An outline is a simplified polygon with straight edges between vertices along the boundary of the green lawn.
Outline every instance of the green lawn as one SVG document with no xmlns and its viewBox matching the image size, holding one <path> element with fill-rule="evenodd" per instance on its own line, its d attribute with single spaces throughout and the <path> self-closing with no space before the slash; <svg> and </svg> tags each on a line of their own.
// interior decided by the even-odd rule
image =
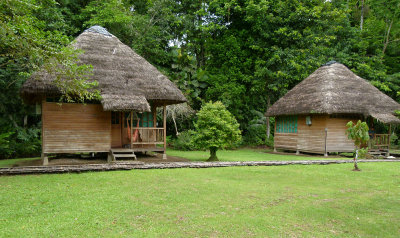
<svg viewBox="0 0 400 238">
<path fill-rule="evenodd" d="M 288 155 L 265 153 L 270 151 L 263 149 L 238 149 L 236 150 L 218 150 L 217 155 L 220 161 L 254 161 L 287 160 L 310 160 L 333 159 L 347 159 L 349 158 L 335 156 L 335 158 L 330 157 L 318 156 L 309 156 L 301 155 L 297 156 L 293 153 L 292 155 Z M 210 156 L 209 151 L 180 151 L 171 149 L 167 149 L 167 155 L 176 156 L 188 159 L 194 161 L 206 161 Z"/>
<path fill-rule="evenodd" d="M 194 169 L 141 170 L 70 174 L 15 176 L 0 176 L 0 237 L 163 237 L 326 237 L 400 237 L 400 163 L 360 163 L 362 172 L 351 172 L 352 164 L 328 165 L 257 167 L 241 167 Z"/>
<path fill-rule="evenodd" d="M 14 159 L 0 160 L 0 168 L 5 167 L 10 167 L 14 164 L 19 162 L 24 161 L 39 159 L 39 157 L 36 157 L 32 158 L 20 158 Z"/>
</svg>

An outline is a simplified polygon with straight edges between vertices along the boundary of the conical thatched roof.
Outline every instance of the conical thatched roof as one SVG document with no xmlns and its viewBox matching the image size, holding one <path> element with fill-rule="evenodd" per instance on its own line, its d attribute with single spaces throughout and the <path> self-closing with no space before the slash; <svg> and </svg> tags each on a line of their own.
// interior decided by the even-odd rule
<svg viewBox="0 0 400 238">
<path fill-rule="evenodd" d="M 268 109 L 266 115 L 270 116 L 289 115 L 324 114 L 360 114 L 366 116 L 371 116 L 385 123 L 400 123 L 400 121 L 394 114 L 394 110 L 400 110 L 400 105 L 391 98 L 380 91 L 364 79 L 356 75 L 344 65 L 336 62 L 331 62 L 318 69 L 291 90 Z"/>
<path fill-rule="evenodd" d="M 143 58 L 134 52 L 131 48 L 124 44 L 116 37 L 111 34 L 105 29 L 99 26 L 95 26 L 86 30 L 76 38 L 73 46 L 84 51 L 79 57 L 82 64 L 91 64 L 93 67 L 93 75 L 90 80 L 97 80 L 99 84 L 98 88 L 101 92 L 102 100 L 101 100 L 104 110 L 113 111 L 126 111 L 133 110 L 141 112 L 150 110 L 149 102 L 172 104 L 185 102 L 186 100 L 181 91 L 165 76 Z M 60 95 L 60 91 L 50 82 L 55 78 L 44 72 L 38 72 L 25 82 L 21 90 L 21 95 L 27 102 L 31 102 L 36 98 L 46 95 L 54 96 Z"/>
</svg>

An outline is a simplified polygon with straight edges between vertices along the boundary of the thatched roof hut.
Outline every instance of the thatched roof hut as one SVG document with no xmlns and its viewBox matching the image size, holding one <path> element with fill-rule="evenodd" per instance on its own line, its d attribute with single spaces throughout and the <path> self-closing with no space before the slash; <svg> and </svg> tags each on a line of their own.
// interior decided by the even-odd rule
<svg viewBox="0 0 400 238">
<path fill-rule="evenodd" d="M 270 116 L 293 115 L 324 114 L 358 114 L 366 116 L 371 116 L 384 123 L 400 123 L 400 121 L 394 114 L 394 110 L 400 110 L 400 105 L 391 98 L 383 93 L 364 79 L 358 76 L 342 64 L 335 62 L 330 62 L 318 69 L 291 90 L 268 109 L 266 115 Z"/>
<path fill-rule="evenodd" d="M 105 111 L 129 111 L 133 110 L 139 112 L 150 111 L 149 101 L 159 104 L 175 104 L 187 101 L 181 92 L 170 80 L 142 57 L 135 53 L 131 48 L 124 44 L 116 37 L 100 26 L 93 26 L 85 31 L 77 37 L 73 44 L 75 48 L 81 49 L 85 52 L 79 56 L 80 63 L 85 64 L 91 64 L 93 67 L 93 76 L 89 79 L 99 81 L 99 88 L 102 97 L 101 102 L 102 106 Z M 26 81 L 21 90 L 21 95 L 27 103 L 31 103 L 36 101 L 45 95 L 50 96 L 57 96 L 61 94 L 60 90 L 52 83 L 54 76 L 42 71 L 34 74 L 31 78 Z"/>
</svg>

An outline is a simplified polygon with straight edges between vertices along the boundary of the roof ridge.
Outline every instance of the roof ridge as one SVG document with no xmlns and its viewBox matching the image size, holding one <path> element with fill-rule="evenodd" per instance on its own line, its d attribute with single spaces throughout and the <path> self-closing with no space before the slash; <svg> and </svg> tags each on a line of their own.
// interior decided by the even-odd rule
<svg viewBox="0 0 400 238">
<path fill-rule="evenodd" d="M 107 29 L 103 27 L 98 25 L 95 25 L 83 31 L 86 32 L 91 32 L 101 34 L 107 36 L 114 37 L 114 35 L 113 35 L 107 31 Z"/>
</svg>

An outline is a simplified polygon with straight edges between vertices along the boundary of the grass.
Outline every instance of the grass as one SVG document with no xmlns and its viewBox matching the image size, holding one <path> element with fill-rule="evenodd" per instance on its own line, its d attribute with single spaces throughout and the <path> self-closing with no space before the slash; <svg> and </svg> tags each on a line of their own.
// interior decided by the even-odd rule
<svg viewBox="0 0 400 238">
<path fill-rule="evenodd" d="M 0 160 L 0 168 L 5 167 L 12 167 L 12 165 L 17 163 L 19 162 L 33 160 L 39 159 L 39 157 L 35 157 L 33 158 L 20 158 L 14 159 Z"/>
<path fill-rule="evenodd" d="M 237 167 L 198 169 L 141 170 L 72 174 L 13 176 L 0 176 L 0 237 L 7 237 L 161 237 L 295 237 L 400 237 L 400 186 L 399 163 L 360 163 L 362 172 L 352 172 L 352 164 L 317 166 Z"/>
<path fill-rule="evenodd" d="M 310 160 L 333 159 L 333 157 L 315 156 L 311 156 L 301 155 L 297 156 L 293 153 L 292 155 L 288 155 L 267 153 L 270 150 L 260 149 L 238 149 L 236 150 L 217 150 L 217 156 L 220 161 L 256 161 L 287 160 Z M 186 158 L 193 161 L 206 161 L 210 156 L 209 151 L 180 151 L 171 149 L 167 149 L 167 155 L 175 156 L 179 157 Z M 349 159 L 344 157 L 336 157 L 334 159 Z"/>
</svg>

